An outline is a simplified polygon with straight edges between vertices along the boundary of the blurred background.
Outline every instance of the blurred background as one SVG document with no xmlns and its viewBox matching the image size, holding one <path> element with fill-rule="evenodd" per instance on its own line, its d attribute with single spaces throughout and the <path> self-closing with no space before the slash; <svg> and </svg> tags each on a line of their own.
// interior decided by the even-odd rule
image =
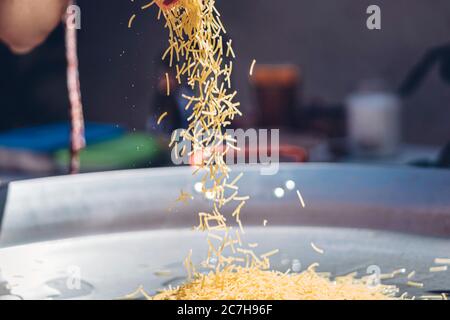
<svg viewBox="0 0 450 320">
<path fill-rule="evenodd" d="M 287 0 L 279 1 L 257 0 L 217 0 L 219 7 L 237 56 L 234 69 L 234 87 L 238 91 L 244 115 L 235 125 L 241 127 L 281 128 L 282 155 L 289 161 L 380 163 L 388 165 L 412 165 L 426 167 L 449 167 L 450 117 L 450 2 L 446 0 L 339 0 Z M 82 172 L 171 165 L 167 144 L 168 136 L 172 129 L 185 126 L 181 94 L 189 88 L 178 87 L 172 78 L 173 94 L 169 98 L 165 96 L 165 75 L 168 66 L 159 59 L 167 44 L 167 35 L 162 22 L 156 20 L 157 8 L 144 11 L 139 10 L 147 1 L 78 0 L 82 15 L 79 42 L 80 75 L 86 123 L 88 147 L 81 155 Z M 68 157 L 68 102 L 65 73 L 64 29 L 60 26 L 50 37 L 47 42 L 27 55 L 16 56 L 0 43 L 0 170 L 4 177 L 21 175 L 30 176 L 66 173 Z M 381 30 L 368 30 L 366 8 L 374 4 L 381 7 Z M 170 116 L 162 127 L 156 125 L 156 120 L 161 113 L 171 109 Z M 134 12 L 138 15 L 131 30 L 127 27 L 129 18 Z M 249 69 L 253 59 L 257 60 L 254 76 L 249 78 Z"/>
</svg>

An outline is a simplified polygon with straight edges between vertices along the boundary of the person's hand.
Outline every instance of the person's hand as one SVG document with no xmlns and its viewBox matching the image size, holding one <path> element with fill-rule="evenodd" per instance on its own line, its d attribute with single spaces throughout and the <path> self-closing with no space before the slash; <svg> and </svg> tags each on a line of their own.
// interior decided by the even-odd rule
<svg viewBox="0 0 450 320">
<path fill-rule="evenodd" d="M 6 43 L 14 53 L 27 53 L 37 46 L 44 42 L 47 37 L 60 22 L 70 0 L 0 0 L 0 40 Z"/>
<path fill-rule="evenodd" d="M 173 7 L 179 3 L 181 1 L 179 0 L 156 0 L 157 5 L 162 9 L 169 9 Z"/>
</svg>

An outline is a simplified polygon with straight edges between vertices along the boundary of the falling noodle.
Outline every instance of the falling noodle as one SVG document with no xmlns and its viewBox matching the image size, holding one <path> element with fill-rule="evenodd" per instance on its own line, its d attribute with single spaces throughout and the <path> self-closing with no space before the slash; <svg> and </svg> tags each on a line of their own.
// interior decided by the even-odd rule
<svg viewBox="0 0 450 320">
<path fill-rule="evenodd" d="M 444 272 L 448 270 L 448 267 L 446 266 L 441 266 L 437 267 L 430 267 L 429 270 L 431 272 Z"/>
<path fill-rule="evenodd" d="M 167 73 L 165 74 L 166 80 L 166 84 L 167 96 L 170 96 L 170 83 L 169 74 Z"/>
<path fill-rule="evenodd" d="M 315 251 L 320 254 L 324 254 L 324 250 L 318 247 L 313 243 L 311 241 L 311 246 L 314 250 Z"/>
<path fill-rule="evenodd" d="M 299 190 L 297 190 L 297 195 L 303 208 L 307 207 L 306 206 L 305 202 L 302 195 L 301 194 Z"/>
<path fill-rule="evenodd" d="M 435 261 L 436 264 L 446 264 L 450 265 L 450 258 L 436 258 Z"/>
<path fill-rule="evenodd" d="M 158 117 L 157 124 L 160 125 L 164 119 L 164 118 L 168 116 L 168 112 L 164 112 L 159 118 Z"/>
<path fill-rule="evenodd" d="M 131 29 L 132 27 L 132 25 L 136 17 L 136 14 L 133 14 L 130 18 L 128 24 L 128 28 Z"/>
<path fill-rule="evenodd" d="M 254 68 L 256 64 L 256 61 L 255 58 L 252 62 L 250 69 L 249 75 L 252 76 L 253 76 Z"/>
<path fill-rule="evenodd" d="M 408 286 L 413 287 L 419 288 L 423 288 L 424 284 L 422 283 L 412 281 L 408 281 L 407 284 Z"/>
</svg>

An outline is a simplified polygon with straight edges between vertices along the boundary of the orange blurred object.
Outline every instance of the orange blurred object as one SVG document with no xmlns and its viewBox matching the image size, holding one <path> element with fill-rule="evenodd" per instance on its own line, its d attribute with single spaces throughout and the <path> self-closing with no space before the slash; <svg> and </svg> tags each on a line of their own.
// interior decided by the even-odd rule
<svg viewBox="0 0 450 320">
<path fill-rule="evenodd" d="M 260 65 L 255 68 L 254 73 L 250 80 L 254 85 L 263 86 L 293 86 L 298 84 L 300 79 L 300 72 L 297 66 L 291 65 Z"/>
</svg>

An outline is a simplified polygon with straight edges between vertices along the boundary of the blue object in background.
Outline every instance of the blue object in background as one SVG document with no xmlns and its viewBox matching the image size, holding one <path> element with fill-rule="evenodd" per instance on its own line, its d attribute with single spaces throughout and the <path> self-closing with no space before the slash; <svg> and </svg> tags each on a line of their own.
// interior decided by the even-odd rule
<svg viewBox="0 0 450 320">
<path fill-rule="evenodd" d="M 0 148 L 5 148 L 25 150 L 40 153 L 52 153 L 58 150 L 63 149 L 68 147 L 69 141 L 70 128 L 69 124 L 61 123 L 56 124 L 18 129 L 14 129 L 0 134 Z M 117 125 L 93 123 L 85 123 L 85 132 L 87 144 L 90 144 L 110 140 L 121 136 L 125 134 L 125 130 Z"/>
</svg>

